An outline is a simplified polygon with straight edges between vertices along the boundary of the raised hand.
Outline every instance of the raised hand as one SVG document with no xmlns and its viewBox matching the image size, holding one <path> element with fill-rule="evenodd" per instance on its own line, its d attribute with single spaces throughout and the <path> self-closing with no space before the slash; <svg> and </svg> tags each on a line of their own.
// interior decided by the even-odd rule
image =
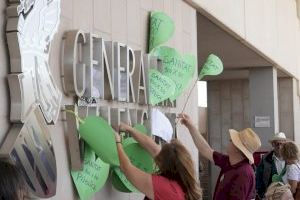
<svg viewBox="0 0 300 200">
<path fill-rule="evenodd" d="M 181 123 L 182 124 L 186 126 L 187 126 L 187 127 L 192 125 L 192 121 L 189 115 L 182 113 L 178 115 L 177 118 L 179 118 Z"/>
<path fill-rule="evenodd" d="M 125 123 L 121 122 L 119 126 L 119 131 L 124 132 L 129 132 L 129 131 L 132 127 Z"/>
<path fill-rule="evenodd" d="M 121 142 L 121 138 L 118 132 L 115 131 L 115 138 L 116 142 Z"/>
</svg>

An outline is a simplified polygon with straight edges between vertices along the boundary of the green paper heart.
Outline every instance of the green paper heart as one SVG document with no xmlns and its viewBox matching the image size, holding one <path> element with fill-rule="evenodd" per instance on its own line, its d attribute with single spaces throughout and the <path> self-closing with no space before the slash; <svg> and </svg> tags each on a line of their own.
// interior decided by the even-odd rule
<svg viewBox="0 0 300 200">
<path fill-rule="evenodd" d="M 169 40 L 173 35 L 175 30 L 175 26 L 174 22 L 171 17 L 162 12 L 152 12 L 151 14 L 150 21 L 150 25 L 149 44 L 149 52 L 153 51 L 151 50 L 158 46 Z"/>
<path fill-rule="evenodd" d="M 113 187 L 117 190 L 121 192 L 128 193 L 132 192 L 132 191 L 128 189 L 126 185 L 122 182 L 118 175 L 114 172 L 114 169 L 112 172 L 111 179 Z"/>
<path fill-rule="evenodd" d="M 169 97 L 171 101 L 175 100 L 178 96 L 180 96 L 189 83 L 191 81 L 196 69 L 196 61 L 197 63 L 195 56 L 190 54 L 186 54 L 182 56 L 178 53 L 176 49 L 165 46 L 160 46 L 162 47 L 155 48 L 151 54 L 158 57 L 158 58 L 162 60 L 162 74 L 168 77 L 173 81 L 174 81 L 176 86 L 174 94 Z"/>
<path fill-rule="evenodd" d="M 122 144 L 125 152 L 129 158 L 132 164 L 143 171 L 148 173 L 152 173 L 153 171 L 153 160 L 150 154 L 137 143 L 133 138 L 129 137 L 124 140 Z M 119 178 L 119 179 L 123 184 L 119 183 L 118 179 L 115 176 L 113 182 L 114 180 L 113 186 L 114 184 L 115 189 L 120 190 L 118 191 L 128 190 L 132 192 L 137 192 L 137 190 L 128 180 L 123 173 L 124 172 L 121 172 L 119 168 L 114 168 L 114 172 Z M 124 189 L 125 186 L 126 189 Z"/>
<path fill-rule="evenodd" d="M 108 177 L 109 173 L 109 168 L 110 168 L 109 164 L 104 163 L 100 158 L 96 158 L 95 153 L 91 148 L 86 145 L 85 149 L 84 158 L 84 166 L 82 171 L 71 171 L 71 175 L 74 183 L 77 189 L 79 196 L 81 200 L 86 200 L 91 198 L 99 189 L 103 187 Z"/>
<path fill-rule="evenodd" d="M 103 161 L 107 163 L 115 166 L 119 166 L 119 161 L 116 144 L 114 131 L 112 128 L 103 118 L 95 116 L 88 116 L 84 121 L 84 123 L 81 123 L 79 127 L 79 131 L 81 136 L 85 141 L 95 152 Z"/>
<path fill-rule="evenodd" d="M 131 183 L 126 177 L 122 171 L 121 171 L 119 167 L 115 167 L 113 170 L 113 174 L 114 172 L 115 174 L 119 179 L 122 183 L 124 185 L 113 185 L 117 191 L 119 187 L 123 188 L 124 186 L 131 192 L 138 192 L 138 191 Z"/>
<path fill-rule="evenodd" d="M 123 148 L 130 144 L 137 143 L 138 143 L 134 138 L 130 137 L 127 138 L 122 141 L 122 144 Z"/>
<path fill-rule="evenodd" d="M 209 75 L 219 75 L 223 70 L 223 64 L 220 58 L 217 56 L 213 54 L 210 54 L 207 59 L 202 68 L 199 75 L 199 80 L 201 80 L 204 76 Z"/>
<path fill-rule="evenodd" d="M 125 152 L 129 158 L 132 164 L 143 171 L 148 173 L 152 173 L 153 171 L 153 160 L 150 154 L 135 141 L 130 138 L 128 138 L 124 140 L 123 144 L 123 148 Z"/>
<path fill-rule="evenodd" d="M 151 69 L 149 70 L 150 90 L 150 104 L 153 105 L 154 105 L 163 101 L 174 95 L 175 90 L 175 84 L 171 79 L 166 76 L 165 76 L 156 70 L 155 69 Z"/>
</svg>

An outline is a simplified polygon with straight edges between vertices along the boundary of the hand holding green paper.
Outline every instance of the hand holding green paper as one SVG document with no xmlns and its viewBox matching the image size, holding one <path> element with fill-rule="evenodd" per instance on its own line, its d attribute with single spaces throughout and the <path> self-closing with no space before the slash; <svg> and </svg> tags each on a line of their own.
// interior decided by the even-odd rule
<svg viewBox="0 0 300 200">
<path fill-rule="evenodd" d="M 199 75 L 194 84 L 192 88 L 189 93 L 182 110 L 181 112 L 182 114 L 186 106 L 188 101 L 191 94 L 191 93 L 196 85 L 197 81 L 198 83 L 198 77 L 200 81 L 204 76 L 209 75 L 219 75 L 223 70 L 223 64 L 219 57 L 213 54 L 210 54 L 207 59 L 202 68 Z M 177 125 L 178 121 L 178 119 L 176 122 Z"/>
<path fill-rule="evenodd" d="M 114 169 L 112 175 L 112 183 L 117 190 L 124 192 L 137 192 L 137 190 L 127 179 L 123 173 L 119 170 L 119 162 L 115 138 L 116 137 L 115 132 L 107 122 L 100 117 L 92 116 L 88 117 L 84 120 L 80 119 L 73 111 L 65 110 L 67 112 L 74 114 L 80 122 L 79 131 L 81 136 L 90 146 L 86 145 L 84 157 L 84 167 L 82 171 L 72 171 L 71 175 L 81 200 L 87 200 L 103 186 L 108 178 L 110 165 L 111 164 Z M 133 164 L 143 170 L 147 171 L 152 170 L 153 165 L 153 161 L 149 154 L 143 149 L 139 145 L 133 138 L 129 137 L 124 142 L 124 150 Z M 147 135 L 147 129 L 142 125 L 136 123 L 135 128 Z M 96 160 L 94 148 L 99 156 Z M 103 162 L 100 157 L 104 159 L 107 162 Z"/>
<path fill-rule="evenodd" d="M 138 142 L 131 137 L 127 137 L 122 143 L 123 148 L 125 153 L 126 153 L 130 160 L 132 164 L 141 170 L 148 173 L 152 173 L 153 171 L 153 160 L 150 154 L 138 144 Z M 128 180 L 118 167 L 113 168 L 112 179 L 112 183 L 115 189 L 116 189 L 123 192 L 137 192 L 137 190 Z M 147 129 L 142 125 L 138 124 L 133 127 L 138 130 L 143 134 L 146 134 Z"/>
</svg>

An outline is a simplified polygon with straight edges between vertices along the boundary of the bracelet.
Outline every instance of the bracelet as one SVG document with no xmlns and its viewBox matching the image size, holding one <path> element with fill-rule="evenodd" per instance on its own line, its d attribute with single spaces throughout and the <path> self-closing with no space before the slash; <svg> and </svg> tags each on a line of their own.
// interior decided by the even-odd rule
<svg viewBox="0 0 300 200">
<path fill-rule="evenodd" d="M 116 141 L 116 143 L 122 143 L 120 141 Z"/>
</svg>

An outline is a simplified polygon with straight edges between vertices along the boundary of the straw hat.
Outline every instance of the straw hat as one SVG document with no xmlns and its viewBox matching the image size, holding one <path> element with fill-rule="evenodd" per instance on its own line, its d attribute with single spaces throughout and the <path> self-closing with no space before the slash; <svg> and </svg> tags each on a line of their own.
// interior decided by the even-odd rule
<svg viewBox="0 0 300 200">
<path fill-rule="evenodd" d="M 229 129 L 230 136 L 233 143 L 249 160 L 252 163 L 250 164 L 254 163 L 253 153 L 259 149 L 261 145 L 261 143 L 260 139 L 254 131 L 250 128 L 247 128 L 239 132 L 233 129 Z"/>
<path fill-rule="evenodd" d="M 269 140 L 269 142 L 275 141 L 279 140 L 284 141 L 286 140 L 286 136 L 285 133 L 281 132 L 277 133 L 275 133 L 272 139 Z"/>
</svg>

